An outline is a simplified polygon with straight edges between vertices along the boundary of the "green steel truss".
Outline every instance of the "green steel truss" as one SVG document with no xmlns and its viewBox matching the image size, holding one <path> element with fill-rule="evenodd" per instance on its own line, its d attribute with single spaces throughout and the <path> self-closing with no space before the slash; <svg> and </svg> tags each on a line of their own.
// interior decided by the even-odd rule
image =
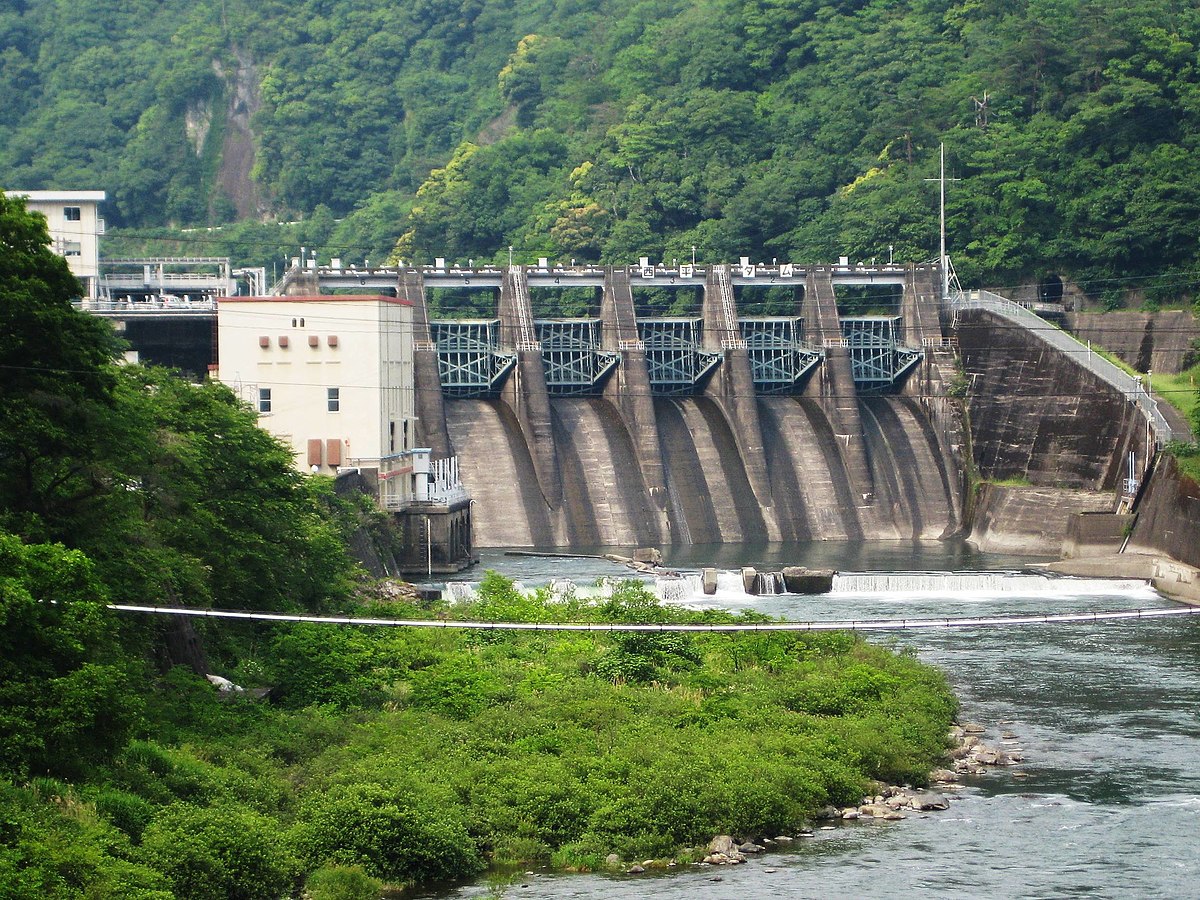
<svg viewBox="0 0 1200 900">
<path fill-rule="evenodd" d="M 675 396 L 695 393 L 705 378 L 721 361 L 721 354 L 702 350 L 703 326 L 701 318 L 656 318 L 638 320 L 639 334 L 644 343 L 652 393 L 662 396 Z"/>
<path fill-rule="evenodd" d="M 607 376 L 618 365 L 620 358 L 618 353 L 604 352 L 601 348 L 601 320 L 589 319 L 534 320 L 534 327 L 541 347 L 548 393 L 552 396 L 585 396 L 599 393 Z"/>
<path fill-rule="evenodd" d="M 747 346 L 756 393 L 763 394 L 786 394 L 798 390 L 802 380 L 823 358 L 824 352 L 804 344 L 803 318 L 797 317 L 751 317 L 739 319 L 741 334 Z"/>
<path fill-rule="evenodd" d="M 859 317 L 841 317 L 842 336 L 850 353 L 853 379 L 858 387 L 865 391 L 881 392 L 890 389 L 923 357 L 922 351 L 903 347 L 903 319 L 898 316 L 863 316 Z"/>
<path fill-rule="evenodd" d="M 488 320 L 430 321 L 431 335 L 438 351 L 439 374 L 443 392 L 448 396 L 464 398 L 488 398 L 498 396 L 505 375 L 515 364 L 515 354 L 498 352 L 500 320 Z"/>
</svg>

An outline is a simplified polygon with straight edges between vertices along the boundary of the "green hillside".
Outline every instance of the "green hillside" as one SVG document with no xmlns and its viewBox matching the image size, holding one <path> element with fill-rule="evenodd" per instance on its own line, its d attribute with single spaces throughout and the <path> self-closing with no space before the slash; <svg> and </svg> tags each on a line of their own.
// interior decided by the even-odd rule
<svg viewBox="0 0 1200 900">
<path fill-rule="evenodd" d="M 995 284 L 1062 273 L 1094 292 L 1138 286 L 1159 302 L 1190 294 L 1196 280 L 1200 227 L 1200 172 L 1194 164 L 1200 127 L 1200 13 L 1191 2 L 1147 0 L 1118 4 L 1072 0 L 984 0 L 821 4 L 807 0 L 553 0 L 434 2 L 171 0 L 122 4 L 28 0 L 0 14 L 0 96 L 18 101 L 0 103 L 0 180 L 7 186 L 108 189 L 109 253 L 136 252 L 164 227 L 248 223 L 188 237 L 190 252 L 227 252 L 247 263 L 280 259 L 303 242 L 347 259 L 506 258 L 509 245 L 521 256 L 627 262 L 639 256 L 723 258 L 927 260 L 936 254 L 938 145 L 947 147 L 949 239 L 964 281 Z M 305 221 L 301 228 L 263 227 L 263 221 Z"/>
</svg>

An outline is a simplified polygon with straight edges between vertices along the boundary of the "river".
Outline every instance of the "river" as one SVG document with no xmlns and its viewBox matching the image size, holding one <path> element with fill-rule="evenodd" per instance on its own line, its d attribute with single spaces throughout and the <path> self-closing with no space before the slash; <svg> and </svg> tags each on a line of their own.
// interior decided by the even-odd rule
<svg viewBox="0 0 1200 900">
<path fill-rule="evenodd" d="M 1200 823 L 1200 621 L 1189 617 L 1079 625 L 1044 625 L 907 632 L 872 638 L 915 649 L 921 659 L 946 671 L 961 702 L 961 718 L 987 726 L 986 743 L 1001 746 L 1001 733 L 1011 733 L 1026 756 L 1022 765 L 964 780 L 949 809 L 892 822 L 844 823 L 737 867 L 694 866 L 661 874 L 560 874 L 538 869 L 503 887 L 484 881 L 415 897 L 485 897 L 628 900 L 648 896 L 686 900 L 759 897 L 804 898 L 855 894 L 1018 897 L 1101 896 L 1173 897 L 1200 894 L 1200 858 L 1194 846 Z M 750 597 L 725 586 L 716 598 L 691 597 L 686 603 L 752 608 L 796 620 L 853 620 L 994 615 L 1169 607 L 1175 605 L 1141 583 L 1031 579 L 1016 573 L 1028 560 L 977 554 L 964 545 L 824 545 L 689 547 L 667 556 L 667 563 L 680 568 L 756 566 L 765 571 L 785 565 L 831 566 L 843 571 L 995 571 L 986 589 L 944 590 L 938 577 L 904 580 L 905 590 L 843 588 L 821 597 Z M 531 585 L 566 576 L 583 585 L 601 574 L 622 574 L 601 561 L 509 557 L 489 552 L 482 564 Z"/>
</svg>

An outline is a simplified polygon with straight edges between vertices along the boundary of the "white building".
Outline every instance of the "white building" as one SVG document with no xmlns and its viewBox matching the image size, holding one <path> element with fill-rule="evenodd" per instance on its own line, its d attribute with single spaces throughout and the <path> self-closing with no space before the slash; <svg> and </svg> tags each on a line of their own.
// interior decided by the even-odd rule
<svg viewBox="0 0 1200 900">
<path fill-rule="evenodd" d="M 332 296 L 222 297 L 217 301 L 219 377 L 258 411 L 261 426 L 292 446 L 298 469 L 333 474 L 348 468 L 358 468 L 365 476 L 378 478 L 381 506 L 397 511 L 428 495 L 431 473 L 429 449 L 415 449 L 415 390 L 414 386 L 412 308 L 407 300 L 375 295 Z"/>
<path fill-rule="evenodd" d="M 83 282 L 85 298 L 94 299 L 97 295 L 99 268 L 99 236 L 105 232 L 105 224 L 98 214 L 98 205 L 106 199 L 105 191 L 18 191 L 5 191 L 8 197 L 23 197 L 27 199 L 27 209 L 44 214 L 47 221 L 52 249 L 67 260 L 73 274 Z"/>
</svg>

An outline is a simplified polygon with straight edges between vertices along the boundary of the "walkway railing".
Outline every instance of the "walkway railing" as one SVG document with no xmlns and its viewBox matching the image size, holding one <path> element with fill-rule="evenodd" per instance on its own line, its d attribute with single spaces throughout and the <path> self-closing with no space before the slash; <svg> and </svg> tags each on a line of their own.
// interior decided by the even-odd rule
<svg viewBox="0 0 1200 900">
<path fill-rule="evenodd" d="M 1019 304 L 988 291 L 973 291 L 951 301 L 956 312 L 965 309 L 983 309 L 994 313 L 1028 330 L 1043 341 L 1061 352 L 1125 395 L 1128 401 L 1134 404 L 1145 418 L 1159 448 L 1169 441 L 1191 441 L 1190 433 L 1174 431 L 1158 407 L 1158 403 L 1147 391 L 1140 378 L 1132 376 L 1066 332 L 1058 328 Z"/>
</svg>

